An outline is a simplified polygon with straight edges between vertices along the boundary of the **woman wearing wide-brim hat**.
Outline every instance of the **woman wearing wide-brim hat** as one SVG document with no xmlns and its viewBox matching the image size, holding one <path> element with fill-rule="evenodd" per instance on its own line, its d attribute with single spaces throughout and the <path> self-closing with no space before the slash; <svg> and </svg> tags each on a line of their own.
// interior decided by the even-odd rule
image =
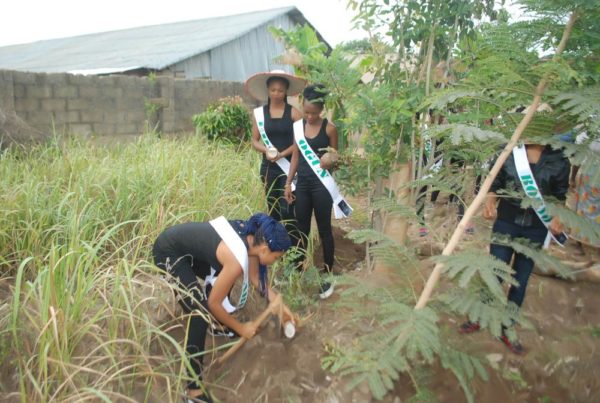
<svg viewBox="0 0 600 403">
<path fill-rule="evenodd" d="M 254 74 L 245 81 L 245 89 L 251 96 L 260 101 L 266 102 L 266 104 L 255 109 L 253 115 L 252 144 L 255 149 L 263 155 L 260 171 L 261 178 L 264 184 L 269 214 L 274 218 L 285 223 L 290 235 L 295 238 L 294 229 L 294 217 L 293 208 L 286 201 L 284 197 L 284 189 L 293 148 L 293 123 L 302 118 L 300 111 L 292 106 L 287 101 L 287 97 L 299 94 L 306 85 L 306 81 L 282 70 L 274 70 L 267 72 Z"/>
</svg>

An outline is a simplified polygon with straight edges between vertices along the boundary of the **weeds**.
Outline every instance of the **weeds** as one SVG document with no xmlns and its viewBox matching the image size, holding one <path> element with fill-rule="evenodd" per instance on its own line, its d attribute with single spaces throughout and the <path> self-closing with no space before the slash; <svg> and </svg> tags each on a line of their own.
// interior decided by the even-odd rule
<svg viewBox="0 0 600 403">
<path fill-rule="evenodd" d="M 163 228 L 184 221 L 199 221 L 222 215 L 233 218 L 244 218 L 263 209 L 263 196 L 257 173 L 258 156 L 246 147 L 235 153 L 232 146 L 208 143 L 200 137 L 182 140 L 161 140 L 153 136 L 143 136 L 135 143 L 104 148 L 81 142 L 57 138 L 49 144 L 26 150 L 10 150 L 0 156 L 0 266 L 2 273 L 0 292 L 9 296 L 0 303 L 0 368 L 4 374 L 10 373 L 0 384 L 0 397 L 24 402 L 101 400 L 110 401 L 175 401 L 187 382 L 186 360 L 181 341 L 185 325 L 169 285 L 158 276 L 150 261 L 151 244 Z"/>
</svg>

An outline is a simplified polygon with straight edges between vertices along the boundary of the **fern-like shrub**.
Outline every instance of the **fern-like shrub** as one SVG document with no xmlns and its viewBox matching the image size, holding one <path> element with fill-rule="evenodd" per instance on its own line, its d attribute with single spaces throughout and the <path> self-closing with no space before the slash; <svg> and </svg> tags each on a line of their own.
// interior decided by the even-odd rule
<svg viewBox="0 0 600 403">
<path fill-rule="evenodd" d="M 243 101 L 239 96 L 222 98 L 215 102 L 209 104 L 205 111 L 192 117 L 192 120 L 196 128 L 196 132 L 207 136 L 209 140 L 222 139 L 236 143 L 242 142 L 250 138 L 252 123 L 248 110 Z"/>
</svg>

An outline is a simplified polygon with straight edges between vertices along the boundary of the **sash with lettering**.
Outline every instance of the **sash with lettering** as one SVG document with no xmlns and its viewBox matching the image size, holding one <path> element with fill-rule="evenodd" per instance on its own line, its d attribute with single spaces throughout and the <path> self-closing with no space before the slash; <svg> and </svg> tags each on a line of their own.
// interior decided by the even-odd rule
<svg viewBox="0 0 600 403">
<path fill-rule="evenodd" d="M 258 130 L 262 140 L 266 147 L 274 147 L 269 139 L 265 130 L 264 117 L 264 111 L 262 106 L 254 109 L 254 114 L 256 121 Z M 276 161 L 276 163 L 287 176 L 290 170 L 290 162 L 285 158 L 281 158 Z M 296 190 L 295 189 L 295 184 L 293 181 L 291 184 L 292 191 Z"/>
<path fill-rule="evenodd" d="M 248 265 L 248 252 L 244 243 L 238 234 L 227 220 L 222 216 L 214 219 L 209 222 L 231 251 L 242 268 L 243 272 L 243 281 L 241 294 L 237 306 L 233 306 L 230 302 L 228 296 L 223 300 L 222 305 L 228 313 L 232 313 L 237 309 L 241 309 L 245 305 L 248 295 L 249 286 Z M 205 278 L 205 282 L 214 286 L 218 278 L 215 269 L 211 268 L 211 274 Z"/>
<path fill-rule="evenodd" d="M 353 210 L 340 193 L 338 187 L 329 171 L 320 167 L 320 159 L 308 143 L 304 135 L 304 120 L 300 119 L 294 123 L 294 137 L 299 149 L 300 153 L 305 159 L 315 174 L 323 184 L 330 194 L 333 200 L 334 214 L 335 218 L 338 219 L 346 217 L 349 217 Z"/>
<path fill-rule="evenodd" d="M 567 238 L 566 234 L 562 233 L 558 235 L 552 234 L 549 227 L 553 217 L 547 213 L 543 198 L 531 171 L 527 155 L 525 145 L 515 146 L 512 151 L 515 163 L 516 170 L 525 194 L 532 199 L 536 200 L 536 204 L 532 207 L 541 221 L 549 231 L 544 243 L 544 248 L 548 247 L 552 238 L 560 245 L 563 246 Z"/>
</svg>

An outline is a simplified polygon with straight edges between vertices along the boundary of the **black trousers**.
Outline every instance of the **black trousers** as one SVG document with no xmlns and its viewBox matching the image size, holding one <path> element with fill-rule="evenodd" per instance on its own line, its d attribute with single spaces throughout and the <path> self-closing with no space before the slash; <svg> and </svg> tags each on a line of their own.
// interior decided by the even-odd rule
<svg viewBox="0 0 600 403">
<path fill-rule="evenodd" d="M 275 219 L 283 223 L 293 243 L 297 243 L 300 236 L 296 224 L 296 220 L 294 210 L 294 206 L 287 203 L 284 196 L 284 190 L 287 177 L 282 172 L 280 168 L 263 162 L 260 171 L 261 178 L 265 187 L 265 191 L 268 210 L 268 214 Z"/>
<path fill-rule="evenodd" d="M 200 266 L 198 262 L 192 262 L 191 256 L 173 256 L 169 251 L 163 250 L 155 244 L 153 250 L 154 264 L 165 272 L 170 281 L 175 283 L 182 292 L 177 295 L 178 302 L 186 313 L 190 314 L 190 320 L 187 332 L 186 350 L 193 372 L 189 373 L 191 379 L 201 379 L 202 369 L 202 358 L 200 354 L 204 352 L 206 333 L 209 324 L 206 319 L 208 312 L 207 299 L 202 288 L 198 282 L 196 277 L 204 277 L 210 268 Z M 187 387 L 191 389 L 199 389 L 200 385 L 195 381 L 191 381 Z"/>
<path fill-rule="evenodd" d="M 303 181 L 301 178 L 298 182 L 295 193 L 296 200 L 295 207 L 297 226 L 300 233 L 300 238 L 298 244 L 301 248 L 306 249 L 308 238 L 310 231 L 312 214 L 314 213 L 321 242 L 323 251 L 323 257 L 326 271 L 330 272 L 333 267 L 334 259 L 334 240 L 332 231 L 331 220 L 333 201 L 330 194 L 321 182 L 316 178 L 312 180 Z"/>
</svg>

